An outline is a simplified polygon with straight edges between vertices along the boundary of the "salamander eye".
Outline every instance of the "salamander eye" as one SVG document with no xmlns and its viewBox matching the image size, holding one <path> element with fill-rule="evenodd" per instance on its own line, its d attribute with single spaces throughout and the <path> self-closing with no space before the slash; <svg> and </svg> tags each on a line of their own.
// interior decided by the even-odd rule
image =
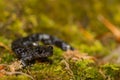
<svg viewBox="0 0 120 80">
<path fill-rule="evenodd" d="M 53 50 L 53 46 L 48 46 L 49 51 L 50 50 Z"/>
</svg>

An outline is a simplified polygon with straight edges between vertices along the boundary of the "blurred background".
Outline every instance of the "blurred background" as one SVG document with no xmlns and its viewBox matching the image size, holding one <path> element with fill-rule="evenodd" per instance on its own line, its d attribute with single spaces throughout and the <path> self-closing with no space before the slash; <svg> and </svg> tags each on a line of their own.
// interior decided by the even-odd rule
<svg viewBox="0 0 120 80">
<path fill-rule="evenodd" d="M 58 37 L 64 40 L 69 43 L 77 49 L 81 51 L 81 52 L 85 52 L 98 58 L 103 58 L 104 56 L 108 56 L 113 51 L 111 50 L 116 50 L 117 46 L 119 46 L 119 35 L 120 19 L 120 7 L 119 0 L 9 0 L 1 0 L 0 3 L 0 42 L 4 43 L 10 47 L 12 41 L 17 38 L 20 37 L 26 36 L 30 34 L 37 33 L 45 33 L 53 35 Z M 117 40 L 118 42 L 115 41 Z M 120 52 L 115 52 L 118 53 Z"/>
<path fill-rule="evenodd" d="M 30 80 L 30 78 L 36 80 L 92 80 L 120 80 L 120 24 L 120 0 L 0 0 L 0 76 L 0 80 L 6 80 L 6 79 L 13 80 Z M 61 39 L 68 43 L 78 50 L 81 54 L 78 55 L 80 55 L 84 53 L 88 54 L 90 57 L 94 57 L 95 61 L 93 60 L 84 60 L 83 58 L 88 56 L 85 55 L 84 57 L 77 61 L 66 60 L 63 56 L 65 52 L 62 51 L 58 48 L 54 47 L 54 55 L 50 58 L 53 62 L 54 63 L 50 64 L 35 62 L 39 64 L 34 64 L 34 66 L 27 68 L 18 70 L 20 66 L 15 67 L 17 66 L 15 65 L 19 63 L 13 64 L 15 63 L 17 59 L 15 55 L 11 50 L 11 42 L 16 39 L 22 37 L 35 33 L 46 33 L 51 35 L 56 36 Z M 23 72 L 22 75 L 18 75 L 18 73 L 22 74 L 20 73 Z M 16 75 L 15 71 L 18 71 L 17 75 Z M 5 77 L 3 79 L 1 77 Z M 68 57 L 71 56 L 70 54 Z M 13 74 L 12 76 L 10 75 Z"/>
</svg>

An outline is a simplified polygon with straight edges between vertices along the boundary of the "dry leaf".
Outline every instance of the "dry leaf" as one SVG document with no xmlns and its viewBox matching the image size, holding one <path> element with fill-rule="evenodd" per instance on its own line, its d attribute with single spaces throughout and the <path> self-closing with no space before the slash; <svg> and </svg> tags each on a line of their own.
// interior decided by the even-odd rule
<svg viewBox="0 0 120 80">
<path fill-rule="evenodd" d="M 11 72 L 14 72 L 22 68 L 21 61 L 17 61 L 13 62 L 10 66 L 9 64 L 8 66 Z"/>
<path fill-rule="evenodd" d="M 77 60 L 86 59 L 91 60 L 95 60 L 95 57 L 91 56 L 89 56 L 85 53 L 81 53 L 77 50 L 72 51 L 70 50 L 69 50 L 64 53 L 66 54 L 63 54 L 64 58 L 67 59 Z"/>
<path fill-rule="evenodd" d="M 4 76 L 4 73 L 0 72 L 0 77 Z"/>
<path fill-rule="evenodd" d="M 4 69 L 5 66 L 1 65 L 0 66 L 0 70 Z"/>
<path fill-rule="evenodd" d="M 0 65 L 0 77 L 4 76 L 6 74 L 3 72 L 5 68 L 5 65 Z"/>
</svg>

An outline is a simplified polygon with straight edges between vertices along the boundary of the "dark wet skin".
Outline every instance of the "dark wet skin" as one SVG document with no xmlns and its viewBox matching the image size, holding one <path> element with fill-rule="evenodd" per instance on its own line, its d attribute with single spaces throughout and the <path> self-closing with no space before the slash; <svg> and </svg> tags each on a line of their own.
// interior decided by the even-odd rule
<svg viewBox="0 0 120 80">
<path fill-rule="evenodd" d="M 70 46 L 70 45 L 56 37 L 46 34 L 42 34 L 38 33 L 39 34 L 33 34 L 26 37 L 24 37 L 17 39 L 12 42 L 12 46 L 11 47 L 14 53 L 15 53 L 19 60 L 21 60 L 23 66 L 25 67 L 27 66 L 35 63 L 35 60 L 40 59 L 41 61 L 44 60 L 44 61 L 48 59 L 47 58 L 53 55 L 53 46 L 51 45 L 54 45 L 59 48 L 63 50 L 64 51 L 70 50 L 74 50 L 74 48 Z M 43 43 L 45 45 L 39 45 L 38 43 L 39 41 Z"/>
</svg>

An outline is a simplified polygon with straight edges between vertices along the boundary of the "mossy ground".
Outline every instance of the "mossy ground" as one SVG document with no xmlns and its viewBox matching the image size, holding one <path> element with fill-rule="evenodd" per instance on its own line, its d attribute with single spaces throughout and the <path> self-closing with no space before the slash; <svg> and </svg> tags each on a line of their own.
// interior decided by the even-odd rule
<svg viewBox="0 0 120 80">
<path fill-rule="evenodd" d="M 55 79 L 60 80 L 119 80 L 120 74 L 120 66 L 118 65 L 108 63 L 104 64 L 102 64 L 100 65 L 99 63 L 95 62 L 92 60 L 86 60 L 82 59 L 78 61 L 68 60 L 67 60 L 61 55 L 66 53 L 64 53 L 64 52 L 57 48 L 55 48 L 54 51 L 54 55 L 51 57 L 50 58 L 52 61 L 52 63 L 41 63 L 37 61 L 36 64 L 35 64 L 24 69 L 20 69 L 19 71 L 28 74 L 36 80 L 57 80 Z M 8 52 L 6 51 L 1 53 L 1 64 L 10 64 L 16 60 L 16 57 Z M 27 80 L 31 80 L 30 78 L 25 75 L 5 75 L 1 77 L 1 80 L 8 80 L 6 79 L 13 80 L 23 80 L 21 79 Z M 2 51 L 4 51 L 3 49 Z"/>
</svg>

